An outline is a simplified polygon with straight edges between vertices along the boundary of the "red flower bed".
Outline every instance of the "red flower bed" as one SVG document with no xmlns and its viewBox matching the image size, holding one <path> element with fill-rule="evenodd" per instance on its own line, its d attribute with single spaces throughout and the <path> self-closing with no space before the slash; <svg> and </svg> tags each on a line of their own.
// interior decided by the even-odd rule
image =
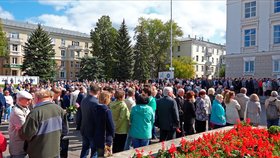
<svg viewBox="0 0 280 158">
<path fill-rule="evenodd" d="M 248 125 L 248 123 L 240 123 L 236 125 L 235 124 L 234 128 L 228 131 L 217 132 L 209 134 L 205 134 L 198 139 L 191 142 L 182 137 L 182 139 L 179 147 L 175 147 L 173 143 L 168 150 L 165 150 L 164 143 L 163 144 L 163 149 L 159 150 L 158 154 L 154 156 L 150 155 L 143 155 L 144 151 L 135 151 L 138 153 L 133 156 L 133 158 L 149 158 L 153 157 L 160 158 L 175 158 L 187 157 L 185 158 L 200 157 L 238 157 L 242 158 L 245 157 L 263 157 L 267 158 L 280 157 L 280 132 L 270 132 L 266 129 L 260 128 L 254 128 Z"/>
</svg>

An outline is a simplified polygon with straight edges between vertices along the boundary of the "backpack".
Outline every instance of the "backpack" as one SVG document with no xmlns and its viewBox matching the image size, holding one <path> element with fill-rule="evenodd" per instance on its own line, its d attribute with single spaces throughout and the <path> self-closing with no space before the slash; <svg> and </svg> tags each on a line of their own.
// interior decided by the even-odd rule
<svg viewBox="0 0 280 158">
<path fill-rule="evenodd" d="M 266 110 L 267 121 L 268 120 L 274 120 L 279 118 L 278 114 L 278 110 L 276 106 L 276 98 L 274 101 L 270 101 Z"/>
</svg>

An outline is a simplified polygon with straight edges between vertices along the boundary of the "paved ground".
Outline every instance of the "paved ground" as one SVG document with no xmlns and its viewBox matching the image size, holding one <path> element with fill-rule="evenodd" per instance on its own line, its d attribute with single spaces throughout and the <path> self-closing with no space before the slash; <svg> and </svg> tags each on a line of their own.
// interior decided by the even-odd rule
<svg viewBox="0 0 280 158">
<path fill-rule="evenodd" d="M 68 138 L 70 139 L 69 145 L 70 143 L 69 148 L 68 157 L 71 158 L 75 158 L 79 157 L 81 149 L 81 137 L 80 132 L 75 130 L 75 124 L 73 123 L 69 123 L 70 129 Z M 260 125 L 266 125 L 266 116 L 264 108 L 264 102 L 265 98 L 263 97 L 259 98 L 261 99 L 262 110 L 261 117 L 261 121 Z M 5 136 L 9 141 L 8 130 L 8 125 L 7 123 L 0 126 L 0 130 Z M 4 153 L 4 157 L 9 157 L 8 154 L 9 156 L 8 148 Z M 155 143 L 156 143 L 156 141 L 152 142 Z"/>
</svg>

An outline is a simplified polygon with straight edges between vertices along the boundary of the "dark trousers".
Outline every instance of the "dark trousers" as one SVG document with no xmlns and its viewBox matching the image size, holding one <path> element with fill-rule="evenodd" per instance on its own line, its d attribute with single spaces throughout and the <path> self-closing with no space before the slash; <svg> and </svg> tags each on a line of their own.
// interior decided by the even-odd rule
<svg viewBox="0 0 280 158">
<path fill-rule="evenodd" d="M 83 136 L 82 139 L 82 148 L 80 156 L 80 158 L 85 158 L 87 157 L 89 153 L 89 149 L 91 149 L 91 153 L 90 158 L 94 158 L 97 157 L 97 150 L 93 140 L 93 138 L 88 138 L 90 137 Z"/>
<path fill-rule="evenodd" d="M 81 110 L 82 109 L 78 108 L 76 114 L 76 130 L 80 130 L 81 124 L 81 116 L 82 118 Z"/>
<path fill-rule="evenodd" d="M 196 133 L 199 133 L 207 131 L 206 130 L 206 121 L 203 121 L 195 120 L 195 127 Z"/>
<path fill-rule="evenodd" d="M 3 108 L 0 108 L 0 125 L 2 122 L 3 110 Z"/>
<path fill-rule="evenodd" d="M 267 128 L 270 128 L 272 126 L 279 126 L 279 118 L 277 119 L 271 120 L 267 120 Z"/>
<path fill-rule="evenodd" d="M 160 129 L 160 142 L 169 140 L 177 138 L 176 137 L 176 130 L 175 129 L 173 130 L 164 130 Z"/>
<path fill-rule="evenodd" d="M 193 124 L 184 124 L 184 129 L 185 135 L 190 135 L 194 134 L 194 129 Z"/>
<path fill-rule="evenodd" d="M 220 125 L 214 124 L 214 129 L 216 129 L 224 127 L 226 125 Z"/>
<path fill-rule="evenodd" d="M 124 150 L 125 142 L 126 142 L 127 134 L 116 134 L 115 132 L 115 138 L 113 140 L 113 153 L 115 153 L 120 152 Z"/>
</svg>

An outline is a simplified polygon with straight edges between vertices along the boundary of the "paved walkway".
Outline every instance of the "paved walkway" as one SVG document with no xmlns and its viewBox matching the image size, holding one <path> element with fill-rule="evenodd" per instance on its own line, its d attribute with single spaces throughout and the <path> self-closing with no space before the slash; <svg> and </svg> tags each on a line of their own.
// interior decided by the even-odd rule
<svg viewBox="0 0 280 158">
<path fill-rule="evenodd" d="M 70 140 L 69 144 L 69 148 L 68 157 L 71 158 L 77 158 L 79 157 L 82 145 L 81 142 L 82 142 L 81 138 L 80 131 L 76 131 L 75 129 L 75 125 L 74 123 L 70 123 L 69 126 L 70 126 L 69 135 L 67 136 Z M 262 111 L 261 116 L 261 121 L 260 125 L 266 126 L 266 116 L 264 108 L 264 105 L 265 97 L 262 97 L 260 98 L 261 100 Z M 7 124 L 3 123 L 5 124 L 0 125 L 0 129 L 1 131 L 5 136 L 9 141 L 8 130 L 8 124 L 6 123 Z M 9 156 L 8 147 L 7 149 L 4 153 L 4 157 L 8 158 Z M 154 141 L 153 143 L 155 143 Z"/>
</svg>

